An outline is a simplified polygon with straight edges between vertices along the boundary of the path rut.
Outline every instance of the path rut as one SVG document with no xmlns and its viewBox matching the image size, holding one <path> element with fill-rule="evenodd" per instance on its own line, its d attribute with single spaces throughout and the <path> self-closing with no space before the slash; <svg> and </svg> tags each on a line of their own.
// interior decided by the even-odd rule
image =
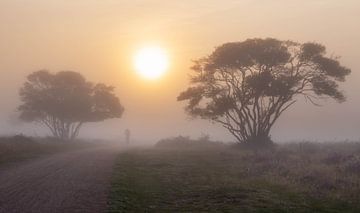
<svg viewBox="0 0 360 213">
<path fill-rule="evenodd" d="M 75 212 L 90 213 L 100 213 L 106 211 L 107 198 L 110 186 L 110 181 L 114 160 L 119 150 L 117 147 L 102 147 L 90 148 L 58 154 L 39 159 L 26 162 L 7 168 L 0 169 L 0 213 L 71 213 Z"/>
</svg>

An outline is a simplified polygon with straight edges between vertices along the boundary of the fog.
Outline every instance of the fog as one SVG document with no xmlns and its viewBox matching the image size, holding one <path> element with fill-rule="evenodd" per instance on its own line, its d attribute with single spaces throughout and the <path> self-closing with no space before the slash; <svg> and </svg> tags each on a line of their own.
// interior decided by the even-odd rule
<svg viewBox="0 0 360 213">
<path fill-rule="evenodd" d="M 212 139 L 226 141 L 235 140 L 226 130 L 208 121 L 190 119 L 184 112 L 184 103 L 177 102 L 176 98 L 188 85 L 188 76 L 190 72 L 191 60 L 209 55 L 215 47 L 229 41 L 242 41 L 248 38 L 264 38 L 271 37 L 302 42 L 315 41 L 325 45 L 330 55 L 341 56 L 340 63 L 352 69 L 352 73 L 341 86 L 347 97 L 347 102 L 339 104 L 332 101 L 324 102 L 322 107 L 316 107 L 300 98 L 298 103 L 281 117 L 271 134 L 275 141 L 317 140 L 322 141 L 356 140 L 360 138 L 359 128 L 360 90 L 359 58 L 360 36 L 360 2 L 353 0 L 310 0 L 298 1 L 280 0 L 236 1 L 228 0 L 220 1 L 210 0 L 184 1 L 146 0 L 126 1 L 105 0 L 101 1 L 89 0 L 66 1 L 54 0 L 1 0 L 0 5 L 0 96 L 1 100 L 0 117 L 0 135 L 23 134 L 38 136 L 50 134 L 47 129 L 31 124 L 24 124 L 18 121 L 16 109 L 20 102 L 18 93 L 27 75 L 40 69 L 47 69 L 53 72 L 68 70 L 79 72 L 89 80 L 95 82 L 102 82 L 116 87 L 116 93 L 125 108 L 122 118 L 96 123 L 86 124 L 79 134 L 82 138 L 124 139 L 124 129 L 130 129 L 134 141 L 153 143 L 162 138 L 179 135 L 188 135 L 195 138 L 208 133 Z M 139 77 L 134 71 L 132 59 L 136 51 L 142 46 L 150 44 L 161 45 L 170 55 L 170 70 L 161 78 L 155 81 L 148 81 Z"/>
</svg>

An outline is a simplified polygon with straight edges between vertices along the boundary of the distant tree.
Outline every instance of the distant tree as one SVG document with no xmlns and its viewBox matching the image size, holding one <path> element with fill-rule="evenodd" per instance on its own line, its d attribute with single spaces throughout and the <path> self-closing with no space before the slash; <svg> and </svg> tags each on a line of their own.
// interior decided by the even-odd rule
<svg viewBox="0 0 360 213">
<path fill-rule="evenodd" d="M 266 39 L 249 39 L 243 42 L 226 43 L 219 47 L 209 56 L 195 61 L 192 69 L 194 73 L 191 79 L 189 88 L 178 96 L 178 101 L 187 101 L 186 112 L 193 116 L 211 120 L 224 126 L 240 143 L 257 144 L 267 144 L 272 143 L 270 136 L 270 130 L 281 114 L 297 101 L 296 96 L 303 96 L 312 103 L 318 105 L 319 99 L 332 98 L 340 102 L 344 101 L 345 97 L 338 87 L 338 82 L 343 82 L 351 70 L 341 65 L 336 57 L 326 57 L 326 47 L 317 43 L 306 43 L 302 44 L 290 41 L 283 41 L 270 38 Z"/>
<path fill-rule="evenodd" d="M 97 122 L 112 118 L 120 118 L 124 110 L 118 99 L 113 92 L 114 88 L 103 84 L 94 84 L 89 82 L 79 73 L 71 71 L 63 71 L 53 74 L 45 70 L 41 70 L 33 73 L 28 76 L 26 81 L 20 91 L 20 96 L 22 103 L 18 108 L 20 112 L 20 119 L 29 122 L 37 122 L 48 127 L 55 137 L 65 140 L 72 140 L 76 138 L 82 125 L 87 122 Z"/>
</svg>

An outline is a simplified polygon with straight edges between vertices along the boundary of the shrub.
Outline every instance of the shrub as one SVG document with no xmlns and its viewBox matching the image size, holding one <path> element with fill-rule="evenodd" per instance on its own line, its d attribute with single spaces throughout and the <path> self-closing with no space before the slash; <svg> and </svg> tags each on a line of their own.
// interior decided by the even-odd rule
<svg viewBox="0 0 360 213">
<path fill-rule="evenodd" d="M 155 146 L 159 148 L 175 148 L 180 149 L 178 148 L 186 149 L 201 148 L 220 147 L 224 146 L 224 144 L 220 142 L 210 140 L 210 137 L 206 135 L 201 136 L 199 139 L 191 139 L 191 138 L 187 136 L 183 136 L 179 136 L 170 138 L 163 139 L 158 142 Z"/>
</svg>

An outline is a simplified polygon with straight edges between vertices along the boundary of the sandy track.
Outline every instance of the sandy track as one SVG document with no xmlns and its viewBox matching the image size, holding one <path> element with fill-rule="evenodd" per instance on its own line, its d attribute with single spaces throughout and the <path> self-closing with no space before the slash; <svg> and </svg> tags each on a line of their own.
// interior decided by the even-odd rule
<svg viewBox="0 0 360 213">
<path fill-rule="evenodd" d="M 27 162 L 8 168 L 0 169 L 0 212 L 3 213 L 56 213 L 60 212 L 69 213 L 75 212 L 90 213 L 100 213 L 106 210 L 107 195 L 109 189 L 113 163 L 119 149 L 112 147 L 98 147 L 58 154 L 44 158 Z"/>
</svg>

